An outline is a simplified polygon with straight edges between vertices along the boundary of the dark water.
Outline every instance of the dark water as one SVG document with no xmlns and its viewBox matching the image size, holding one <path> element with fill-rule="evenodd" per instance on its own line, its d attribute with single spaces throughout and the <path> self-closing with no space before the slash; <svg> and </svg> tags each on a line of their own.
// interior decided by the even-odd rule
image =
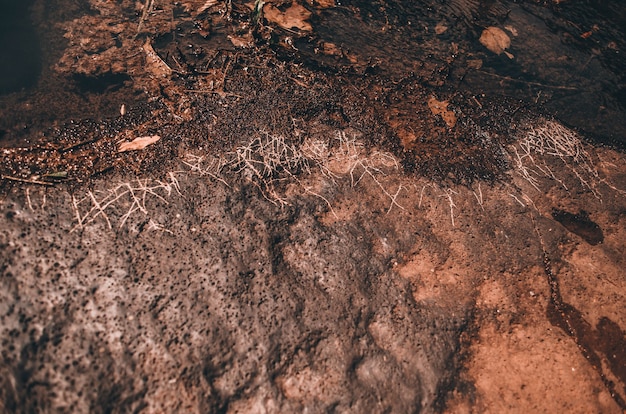
<svg viewBox="0 0 626 414">
<path fill-rule="evenodd" d="M 31 21 L 29 9 L 33 2 L 32 0 L 0 0 L 0 94 L 4 94 L 35 86 L 41 70 L 41 52 L 38 37 Z"/>
<path fill-rule="evenodd" d="M 110 119 L 119 116 L 120 107 L 122 103 L 128 107 L 145 102 L 145 97 L 133 88 L 129 76 L 123 74 L 92 77 L 64 75 L 56 71 L 55 67 L 67 46 L 66 32 L 62 24 L 89 13 L 88 1 L 62 0 L 0 0 L 0 147 L 21 147 L 34 145 L 44 142 L 49 131 L 77 121 Z"/>
<path fill-rule="evenodd" d="M 449 92 L 459 91 L 488 99 L 504 97 L 522 100 L 557 118 L 569 126 L 579 130 L 589 139 L 626 149 L 626 5 L 623 0 L 544 2 L 529 0 L 474 1 L 464 0 L 377 1 L 371 2 L 354 0 L 342 2 L 347 8 L 327 10 L 316 28 L 317 34 L 324 40 L 339 45 L 368 62 L 377 74 L 398 79 L 415 72 L 427 85 L 437 86 Z M 511 39 L 510 57 L 489 52 L 478 40 L 482 31 L 489 26 L 503 28 Z M 433 30 L 436 24 L 447 26 L 446 31 L 436 36 Z M 323 57 L 310 52 L 311 58 L 326 64 Z M 301 48 L 306 54 L 306 42 L 302 41 Z M 449 74 L 443 83 L 441 73 Z"/>
<path fill-rule="evenodd" d="M 588 322 L 580 311 L 571 305 L 563 301 L 560 289 L 559 279 L 552 271 L 552 265 L 547 253 L 544 248 L 544 269 L 550 289 L 550 301 L 547 308 L 547 316 L 552 325 L 558 327 L 573 338 L 579 350 L 597 372 L 612 397 L 622 410 L 626 411 L 626 401 L 622 398 L 621 389 L 618 393 L 620 385 L 615 383 L 607 376 L 609 372 L 620 380 L 622 384 L 626 384 L 626 334 L 617 323 L 606 317 L 602 317 L 595 328 Z M 608 366 L 602 363 L 603 357 L 608 361 Z"/>
<path fill-rule="evenodd" d="M 600 227 L 594 222 L 590 218 L 586 211 L 582 210 L 578 213 L 572 213 L 562 210 L 554 209 L 552 213 L 553 218 L 563 225 L 567 230 L 579 236 L 591 245 L 596 245 L 602 243 L 604 240 L 604 236 Z"/>
<path fill-rule="evenodd" d="M 626 4 L 620 0 L 603 1 L 568 1 L 548 8 L 537 6 L 530 1 L 505 3 L 510 11 L 502 25 L 516 29 L 516 35 L 507 32 L 511 38 L 510 52 L 515 56 L 512 60 L 504 55 L 486 54 L 481 69 L 468 72 L 461 87 L 473 92 L 479 91 L 488 95 L 503 95 L 518 98 L 537 105 L 569 126 L 579 130 L 589 139 L 624 149 L 626 144 Z"/>
</svg>

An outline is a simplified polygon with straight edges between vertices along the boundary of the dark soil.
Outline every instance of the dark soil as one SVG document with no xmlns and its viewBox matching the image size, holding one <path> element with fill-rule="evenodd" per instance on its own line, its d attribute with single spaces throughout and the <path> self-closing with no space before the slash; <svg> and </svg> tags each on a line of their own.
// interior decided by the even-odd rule
<svg viewBox="0 0 626 414">
<path fill-rule="evenodd" d="M 468 184 L 477 179 L 496 180 L 507 167 L 499 147 L 516 136 L 518 122 L 540 112 L 539 105 L 569 124 L 602 141 L 621 145 L 626 131 L 622 93 L 624 58 L 613 49 L 624 42 L 619 29 L 623 14 L 609 12 L 610 4 L 586 14 L 567 3 L 549 8 L 529 2 L 487 5 L 458 0 L 441 7 L 425 3 L 407 4 L 390 2 L 342 3 L 342 7 L 312 7 L 313 32 L 293 32 L 262 18 L 251 26 L 252 11 L 244 5 L 214 6 L 198 14 L 190 3 L 172 8 L 173 20 L 163 21 L 160 16 L 171 11 L 155 6 L 154 17 L 146 27 L 139 11 L 131 12 L 130 4 L 101 10 L 110 14 L 99 19 L 86 13 L 85 5 L 33 4 L 33 21 L 42 38 L 45 65 L 37 88 L 4 96 L 0 129 L 5 147 L 32 144 L 26 152 L 45 154 L 45 165 L 22 150 L 6 153 L 2 174 L 20 177 L 66 170 L 71 178 L 83 179 L 110 167 L 127 168 L 128 160 L 115 154 L 111 142 L 120 139 L 120 124 L 142 133 L 166 128 L 165 150 L 149 156 L 162 165 L 178 147 L 214 146 L 221 150 L 258 131 L 260 122 L 270 132 L 290 137 L 314 134 L 318 124 L 341 128 L 352 127 L 362 132 L 373 145 L 381 145 L 402 158 L 406 169 L 436 179 Z M 492 53 L 475 40 L 486 25 L 508 25 L 519 35 L 511 33 L 513 59 Z M 153 71 L 140 69 L 139 49 L 150 38 L 155 50 L 173 73 L 170 79 L 159 81 Z M 431 97 L 446 103 L 458 121 L 450 127 L 427 106 Z M 594 26 L 590 37 L 573 36 L 572 27 L 583 27 Z M 133 119 L 116 121 L 122 104 Z M 233 39 L 244 38 L 251 47 L 237 48 Z M 142 171 L 150 170 L 134 160 L 130 163 Z M 89 44 L 77 42 L 80 36 L 90 38 Z M 437 35 L 436 24 L 447 29 Z M 161 102 L 146 106 L 145 100 Z"/>
</svg>

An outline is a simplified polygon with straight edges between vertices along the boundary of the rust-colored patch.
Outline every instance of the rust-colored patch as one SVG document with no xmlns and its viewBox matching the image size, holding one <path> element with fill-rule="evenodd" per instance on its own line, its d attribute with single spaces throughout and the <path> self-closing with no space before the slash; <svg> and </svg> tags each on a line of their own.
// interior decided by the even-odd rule
<svg viewBox="0 0 626 414">
<path fill-rule="evenodd" d="M 435 116 L 439 115 L 444 121 L 449 128 L 455 127 L 457 120 L 456 116 L 452 110 L 448 110 L 449 101 L 439 101 L 434 97 L 430 97 L 428 101 L 428 105 L 431 111 Z"/>
<path fill-rule="evenodd" d="M 263 9 L 263 16 L 269 21 L 276 24 L 285 29 L 291 29 L 296 28 L 303 31 L 312 31 L 312 25 L 307 21 L 310 17 L 312 13 L 302 6 L 296 3 L 294 3 L 283 12 L 272 4 L 267 4 Z"/>
</svg>

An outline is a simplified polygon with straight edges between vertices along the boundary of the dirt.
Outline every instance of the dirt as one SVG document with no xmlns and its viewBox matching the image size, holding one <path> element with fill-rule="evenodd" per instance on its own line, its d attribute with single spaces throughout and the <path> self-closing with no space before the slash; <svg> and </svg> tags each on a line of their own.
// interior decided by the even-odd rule
<svg viewBox="0 0 626 414">
<path fill-rule="evenodd" d="M 0 96 L 0 285 L 0 411 L 7 412 L 620 412 L 626 411 L 625 311 L 626 163 L 623 152 L 625 132 L 621 15 L 612 3 L 584 7 L 570 2 L 375 2 L 161 2 L 33 1 L 29 16 L 44 51 L 38 85 Z M 498 39 L 494 47 L 485 40 L 484 31 Z"/>
</svg>

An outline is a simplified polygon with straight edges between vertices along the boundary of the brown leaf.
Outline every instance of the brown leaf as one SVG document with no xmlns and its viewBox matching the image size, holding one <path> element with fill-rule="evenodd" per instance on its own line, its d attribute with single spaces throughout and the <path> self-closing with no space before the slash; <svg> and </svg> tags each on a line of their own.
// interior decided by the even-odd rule
<svg viewBox="0 0 626 414">
<path fill-rule="evenodd" d="M 254 44 L 254 40 L 251 34 L 249 33 L 248 33 L 241 36 L 231 35 L 227 35 L 228 38 L 235 47 L 240 48 L 249 48 L 253 46 Z"/>
<path fill-rule="evenodd" d="M 336 6 L 335 4 L 335 0 L 318 0 L 314 3 L 320 8 L 331 8 Z"/>
<path fill-rule="evenodd" d="M 216 0 L 208 0 L 197 10 L 196 15 L 200 15 L 201 14 L 205 11 L 214 6 L 218 4 L 218 1 Z"/>
<path fill-rule="evenodd" d="M 502 30 L 496 27 L 487 27 L 482 33 L 479 39 L 480 43 L 484 45 L 488 49 L 494 53 L 499 55 L 505 51 L 505 49 L 509 48 L 511 44 L 511 41 L 508 35 Z"/>
<path fill-rule="evenodd" d="M 435 33 L 438 35 L 442 34 L 448 30 L 448 27 L 442 23 L 438 23 L 435 27 Z"/>
<path fill-rule="evenodd" d="M 263 15 L 268 21 L 272 22 L 285 29 L 291 30 L 291 29 L 296 28 L 302 31 L 312 31 L 312 25 L 306 21 L 310 18 L 311 12 L 302 6 L 296 3 L 292 3 L 292 5 L 283 12 L 273 5 L 271 4 L 266 4 L 263 9 Z"/>
<path fill-rule="evenodd" d="M 160 140 L 161 137 L 157 135 L 152 135 L 154 136 L 149 136 L 139 137 L 130 142 L 125 142 L 121 143 L 118 149 L 118 152 L 124 152 L 128 151 L 141 150 L 150 145 Z"/>
<path fill-rule="evenodd" d="M 475 69 L 477 70 L 482 68 L 483 63 L 481 59 L 468 59 L 466 65 L 467 63 L 467 67 L 471 69 Z"/>
<path fill-rule="evenodd" d="M 172 71 L 170 67 L 166 64 L 156 52 L 153 48 L 149 40 L 142 46 L 146 56 L 145 70 L 149 73 L 158 78 L 166 78 L 172 75 Z"/>
<path fill-rule="evenodd" d="M 447 125 L 450 128 L 454 127 L 456 123 L 457 119 L 454 113 L 447 109 L 448 105 L 448 101 L 438 101 L 435 97 L 431 97 L 428 101 L 428 105 L 431 111 L 435 115 L 440 115 Z"/>
<path fill-rule="evenodd" d="M 328 55 L 337 56 L 342 56 L 342 52 L 340 48 L 338 47 L 333 43 L 327 42 L 323 42 L 322 46 L 322 50 L 324 54 Z"/>
</svg>

